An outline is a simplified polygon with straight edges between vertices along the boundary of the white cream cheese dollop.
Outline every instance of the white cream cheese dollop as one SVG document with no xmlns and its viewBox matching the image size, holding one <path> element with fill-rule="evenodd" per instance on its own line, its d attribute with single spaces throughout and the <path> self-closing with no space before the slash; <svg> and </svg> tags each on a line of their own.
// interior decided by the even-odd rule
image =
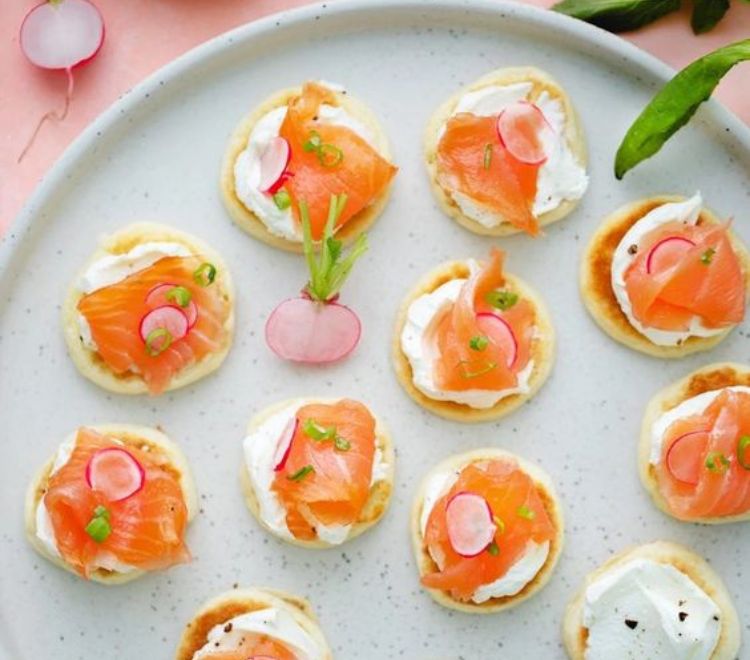
<svg viewBox="0 0 750 660">
<path fill-rule="evenodd" d="M 243 446 L 245 465 L 258 502 L 260 517 L 270 529 L 284 538 L 294 539 L 286 524 L 286 510 L 276 494 L 271 487 L 275 477 L 274 460 L 278 441 L 290 420 L 295 416 L 300 407 L 314 401 L 301 401 L 297 400 L 272 415 L 244 439 Z M 318 524 L 315 528 L 319 539 L 332 545 L 341 544 L 347 539 L 352 525 L 328 525 Z M 389 469 L 384 459 L 382 451 L 376 447 L 372 470 L 371 485 L 388 478 Z"/>
<path fill-rule="evenodd" d="M 476 409 L 490 408 L 502 399 L 515 394 L 523 394 L 529 392 L 529 379 L 533 371 L 534 361 L 530 360 L 524 368 L 517 375 L 518 382 L 516 387 L 499 390 L 490 390 L 474 389 L 459 391 L 440 390 L 434 381 L 434 364 L 438 356 L 434 348 L 426 339 L 433 326 L 457 299 L 465 279 L 454 279 L 443 284 L 431 293 L 424 294 L 412 302 L 408 309 L 400 340 L 402 350 L 412 367 L 412 381 L 416 388 L 433 400 L 450 401 L 469 406 Z M 473 274 L 479 266 L 472 259 L 469 266 Z"/>
<path fill-rule="evenodd" d="M 638 246 L 645 235 L 664 224 L 676 221 L 695 226 L 699 218 L 703 203 L 699 192 L 692 197 L 684 202 L 674 202 L 662 204 L 649 212 L 634 224 L 623 237 L 614 252 L 611 267 L 611 285 L 619 305 L 631 325 L 654 344 L 662 346 L 675 346 L 691 336 L 708 337 L 720 334 L 726 330 L 725 328 L 706 328 L 698 316 L 693 317 L 689 330 L 680 332 L 661 330 L 644 326 L 634 317 L 630 300 L 627 293 L 625 282 L 625 274 L 637 255 L 629 253 L 629 248 L 633 245 Z"/>
<path fill-rule="evenodd" d="M 570 149 L 565 138 L 567 118 L 562 103 L 544 91 L 535 102 L 558 138 L 548 146 L 547 160 L 539 169 L 537 191 L 532 210 L 536 217 L 558 208 L 564 201 L 575 201 L 582 197 L 588 186 L 588 177 L 584 168 L 578 161 Z M 452 114 L 467 112 L 479 116 L 495 116 L 514 103 L 528 98 L 533 89 L 532 82 L 522 82 L 509 85 L 492 85 L 464 94 L 459 100 Z M 451 196 L 466 216 L 486 227 L 491 228 L 506 222 L 503 217 L 460 191 L 451 191 Z"/>
<path fill-rule="evenodd" d="M 492 598 L 498 598 L 517 594 L 533 579 L 546 562 L 549 554 L 549 542 L 537 543 L 529 539 L 523 554 L 508 569 L 504 575 L 490 583 L 479 586 L 472 596 L 472 601 L 477 604 L 482 603 Z M 422 509 L 420 519 L 420 530 L 423 538 L 425 534 L 429 517 L 436 503 L 454 484 L 460 475 L 460 470 L 450 470 L 442 472 L 436 472 L 429 478 L 424 487 Z M 433 556 L 433 560 L 440 566 L 441 558 Z"/>
<path fill-rule="evenodd" d="M 215 626 L 208 632 L 206 644 L 194 654 L 192 660 L 198 660 L 221 651 L 230 651 L 239 648 L 243 634 L 254 633 L 267 636 L 284 644 L 300 660 L 324 660 L 325 650 L 321 648 L 319 642 L 310 635 L 291 614 L 279 608 L 271 607 L 236 616 L 228 621 Z"/>
<path fill-rule="evenodd" d="M 238 198 L 265 226 L 273 234 L 293 242 L 302 242 L 302 227 L 294 218 L 291 208 L 281 210 L 276 205 L 271 194 L 259 191 L 260 173 L 260 159 L 271 139 L 278 136 L 287 111 L 286 105 L 267 112 L 256 124 L 249 135 L 246 148 L 239 154 L 234 166 L 234 176 L 235 192 Z M 371 129 L 341 107 L 322 104 L 318 110 L 318 123 L 346 127 L 356 133 L 377 150 L 376 139 Z M 336 92 L 345 92 L 344 88 L 334 83 L 319 81 L 323 85 Z"/>
<path fill-rule="evenodd" d="M 651 428 L 650 463 L 655 465 L 660 463 L 665 436 L 670 426 L 678 420 L 694 415 L 699 415 L 725 390 L 737 392 L 743 392 L 750 395 L 750 387 L 744 386 L 731 386 L 715 390 L 707 391 L 683 401 L 657 418 Z"/>
<path fill-rule="evenodd" d="M 639 558 L 606 572 L 588 586 L 585 593 L 583 624 L 588 630 L 585 660 L 627 660 L 634 658 L 653 660 L 709 660 L 718 641 L 721 627 L 719 607 L 690 577 L 673 566 L 648 559 Z"/>
</svg>

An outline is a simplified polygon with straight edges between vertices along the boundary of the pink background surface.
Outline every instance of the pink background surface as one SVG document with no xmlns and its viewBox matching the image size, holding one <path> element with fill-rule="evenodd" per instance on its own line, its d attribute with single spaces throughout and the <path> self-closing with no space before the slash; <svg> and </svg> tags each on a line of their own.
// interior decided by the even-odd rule
<svg viewBox="0 0 750 660">
<path fill-rule="evenodd" d="M 0 0 L 0 128 L 0 232 L 7 228 L 41 177 L 78 133 L 123 93 L 153 71 L 194 46 L 233 27 L 274 12 L 306 4 L 310 0 L 95 0 L 105 18 L 107 35 L 103 48 L 92 62 L 76 71 L 76 91 L 69 115 L 63 123 L 46 125 L 32 149 L 19 165 L 16 161 L 38 118 L 45 112 L 61 105 L 66 84 L 64 73 L 38 70 L 25 59 L 18 46 L 18 29 L 25 14 L 39 0 Z M 696 37 L 690 32 L 688 6 L 681 11 L 626 37 L 678 68 L 696 57 L 724 44 L 747 37 L 750 33 L 750 6 L 734 0 L 731 10 L 719 26 L 709 34 Z M 719 97 L 746 122 L 750 123 L 750 94 L 741 91 L 750 89 L 750 69 L 749 65 L 736 67 L 725 79 L 719 89 Z M 523 0 L 531 4 L 548 7 L 555 0 Z"/>
</svg>

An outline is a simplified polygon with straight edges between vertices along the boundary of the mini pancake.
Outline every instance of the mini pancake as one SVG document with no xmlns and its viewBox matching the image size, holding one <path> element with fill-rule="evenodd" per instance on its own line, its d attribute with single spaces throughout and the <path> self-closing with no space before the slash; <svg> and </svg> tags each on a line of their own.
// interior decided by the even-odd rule
<svg viewBox="0 0 750 660">
<path fill-rule="evenodd" d="M 532 346 L 531 354 L 534 364 L 529 380 L 529 392 L 507 396 L 488 409 L 476 409 L 464 404 L 432 399 L 419 390 L 413 383 L 413 371 L 408 359 L 401 347 L 401 337 L 407 318 L 409 306 L 419 297 L 434 291 L 448 281 L 469 277 L 468 261 L 453 261 L 441 265 L 423 277 L 407 295 L 398 312 L 392 344 L 392 357 L 397 378 L 410 397 L 424 408 L 441 417 L 455 421 L 471 423 L 498 419 L 510 413 L 534 396 L 549 376 L 553 365 L 555 350 L 555 334 L 547 307 L 537 292 L 515 275 L 503 273 L 509 288 L 533 304 L 536 312 L 536 332 Z"/>
<path fill-rule="evenodd" d="M 588 631 L 582 624 L 586 590 L 589 585 L 604 574 L 636 558 L 642 558 L 673 566 L 685 574 L 709 596 L 717 605 L 722 613 L 722 622 L 719 640 L 712 656 L 712 660 L 734 660 L 737 656 L 740 644 L 740 625 L 734 606 L 723 582 L 705 560 L 690 550 L 678 544 L 666 541 L 657 541 L 652 543 L 629 548 L 613 556 L 602 565 L 587 576 L 583 586 L 566 608 L 562 627 L 563 641 L 569 657 L 573 660 L 584 660 Z"/>
<path fill-rule="evenodd" d="M 214 626 L 224 623 L 237 616 L 255 611 L 272 607 L 285 611 L 290 614 L 312 639 L 319 644 L 325 660 L 331 660 L 333 656 L 310 604 L 306 599 L 286 593 L 280 590 L 265 588 L 244 588 L 225 592 L 205 603 L 184 628 L 175 656 L 175 660 L 192 660 L 195 653 L 207 643 L 208 634 Z"/>
<path fill-rule="evenodd" d="M 198 511 L 198 497 L 192 474 L 185 456 L 179 446 L 159 430 L 149 427 L 125 424 L 102 424 L 86 426 L 105 435 L 113 436 L 124 442 L 126 446 L 145 449 L 162 458 L 169 471 L 177 475 L 188 512 L 188 524 L 194 519 Z M 26 536 L 32 547 L 42 556 L 54 564 L 78 576 L 78 573 L 61 558 L 50 553 L 49 549 L 37 538 L 36 511 L 41 500 L 45 494 L 56 453 L 42 467 L 32 480 L 26 493 L 24 515 Z M 109 586 L 127 583 L 144 575 L 148 571 L 136 570 L 126 573 L 120 573 L 99 568 L 91 572 L 90 580 Z M 63 443 L 74 440 L 77 434 L 77 430 L 65 437 Z"/>
<path fill-rule="evenodd" d="M 663 195 L 635 201 L 620 208 L 604 219 L 592 237 L 583 255 L 580 270 L 580 290 L 583 301 L 595 321 L 610 337 L 630 348 L 658 358 L 679 358 L 694 353 L 712 349 L 731 333 L 733 326 L 723 332 L 709 337 L 692 336 L 677 346 L 662 346 L 655 344 L 633 327 L 620 307 L 611 285 L 611 266 L 614 252 L 624 236 L 631 227 L 653 209 L 666 203 L 685 201 L 685 196 Z M 730 233 L 732 245 L 740 260 L 747 286 L 750 282 L 750 256 L 744 246 L 734 234 Z M 703 207 L 698 220 L 699 225 L 703 223 L 720 224 L 720 220 L 713 212 Z"/>
<path fill-rule="evenodd" d="M 376 421 L 375 434 L 376 447 L 381 450 L 383 462 L 386 467 L 387 474 L 386 478 L 377 482 L 371 486 L 369 497 L 358 521 L 353 524 L 344 543 L 360 535 L 379 522 L 387 511 L 393 490 L 395 455 L 392 441 L 389 432 L 381 420 L 370 411 Z M 243 456 L 240 473 L 241 486 L 246 505 L 261 527 L 278 538 L 288 543 L 302 547 L 316 549 L 339 547 L 343 544 L 331 544 L 320 539 L 306 540 L 281 536 L 264 521 L 260 514 L 260 507 L 256 493 L 245 463 Z M 246 436 L 254 432 L 268 419 L 278 412 L 295 404 L 301 406 L 311 403 L 332 403 L 339 400 L 334 398 L 323 399 L 300 398 L 286 400 L 268 407 L 254 416 L 248 424 Z"/>
<path fill-rule="evenodd" d="M 554 570 L 563 547 L 564 537 L 564 522 L 562 510 L 554 485 L 547 473 L 536 465 L 510 452 L 495 448 L 484 448 L 452 456 L 441 462 L 430 471 L 421 482 L 412 508 L 410 523 L 413 549 L 420 578 L 425 575 L 436 570 L 437 566 L 430 555 L 422 537 L 420 521 L 422 513 L 427 483 L 433 474 L 454 470 L 459 470 L 471 463 L 495 459 L 514 459 L 522 470 L 533 479 L 548 515 L 557 532 L 555 538 L 550 541 L 549 554 L 544 564 L 532 580 L 528 583 L 515 595 L 489 599 L 482 603 L 465 602 L 456 599 L 446 592 L 421 586 L 437 603 L 447 608 L 468 613 L 490 614 L 511 608 L 526 600 L 543 588 L 549 580 Z"/>
<path fill-rule="evenodd" d="M 657 507 L 668 515 L 672 516 L 666 501 L 658 489 L 655 471 L 650 462 L 651 442 L 651 428 L 658 418 L 684 401 L 705 392 L 733 386 L 750 386 L 750 367 L 737 363 L 726 362 L 711 364 L 696 371 L 658 392 L 647 405 L 643 420 L 638 450 L 638 465 L 641 481 Z M 715 517 L 701 517 L 693 519 L 689 522 L 709 524 L 731 523 L 750 520 L 750 511 L 743 514 Z"/>
<path fill-rule="evenodd" d="M 121 394 L 138 394 L 149 393 L 145 381 L 136 373 L 115 374 L 96 353 L 86 348 L 80 335 L 77 319 L 77 305 L 84 295 L 78 288 L 78 282 L 88 267 L 106 255 L 126 253 L 138 245 L 149 242 L 171 242 L 184 245 L 193 253 L 201 256 L 216 266 L 217 274 L 213 286 L 218 286 L 229 307 L 229 314 L 224 324 L 226 340 L 221 350 L 207 355 L 199 361 L 186 367 L 176 374 L 165 391 L 172 391 L 194 383 L 219 368 L 231 347 L 234 327 L 234 292 L 230 273 L 225 263 L 217 252 L 197 238 L 176 229 L 155 223 L 139 222 L 130 225 L 103 239 L 100 246 L 77 275 L 70 288 L 62 307 L 62 320 L 63 330 L 70 357 L 81 374 L 104 389 Z"/>
<path fill-rule="evenodd" d="M 225 207 L 233 221 L 243 230 L 255 238 L 273 247 L 291 252 L 302 253 L 302 242 L 295 242 L 273 234 L 259 218 L 243 204 L 236 194 L 234 170 L 235 163 L 240 154 L 246 149 L 249 137 L 258 122 L 271 111 L 287 105 L 290 100 L 301 93 L 303 87 L 298 86 L 280 90 L 265 100 L 254 110 L 244 117 L 232 133 L 223 159 L 220 176 L 220 190 Z M 376 150 L 384 158 L 390 161 L 391 157 L 389 142 L 379 121 L 372 111 L 362 102 L 347 93 L 334 91 L 337 105 L 366 126 L 374 137 Z M 391 182 L 374 202 L 349 220 L 336 233 L 336 238 L 347 244 L 371 226 L 383 211 L 390 196 Z"/>
<path fill-rule="evenodd" d="M 447 190 L 438 183 L 437 170 L 437 152 L 441 129 L 453 113 L 461 97 L 469 92 L 496 85 L 505 86 L 523 82 L 533 82 L 533 88 L 529 98 L 534 102 L 544 90 L 554 99 L 559 99 L 565 111 L 566 121 L 565 139 L 571 152 L 584 168 L 587 163 L 587 153 L 584 135 L 578 115 L 574 108 L 568 95 L 556 81 L 547 73 L 535 67 L 525 66 L 498 69 L 489 73 L 457 92 L 441 105 L 437 109 L 428 122 L 424 137 L 425 163 L 433 192 L 441 210 L 463 227 L 477 234 L 491 236 L 507 236 L 523 231 L 506 221 L 495 227 L 487 227 L 466 216 Z M 581 200 L 563 200 L 559 206 L 536 217 L 540 226 L 544 226 L 562 219 L 571 213 Z"/>
</svg>

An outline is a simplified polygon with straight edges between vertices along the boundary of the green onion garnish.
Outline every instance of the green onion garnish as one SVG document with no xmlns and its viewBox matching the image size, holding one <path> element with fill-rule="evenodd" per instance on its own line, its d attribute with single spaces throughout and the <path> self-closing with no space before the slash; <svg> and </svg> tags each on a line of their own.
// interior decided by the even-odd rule
<svg viewBox="0 0 750 660">
<path fill-rule="evenodd" d="M 495 540 L 493 540 L 487 547 L 487 552 L 491 555 L 496 557 L 499 553 L 499 547 Z"/>
<path fill-rule="evenodd" d="M 505 525 L 503 520 L 499 517 L 495 515 L 493 515 L 493 521 L 495 524 L 497 528 L 497 532 L 501 534 L 505 531 Z"/>
<path fill-rule="evenodd" d="M 307 435 L 314 440 L 318 441 L 322 441 L 334 439 L 336 435 L 336 426 L 324 427 L 320 425 L 312 419 L 306 419 L 303 424 L 303 429 L 306 435 Z"/>
<path fill-rule="evenodd" d="M 320 134 L 316 131 L 311 131 L 308 139 L 303 145 L 303 150 L 306 152 L 311 152 L 316 151 L 320 148 L 322 143 Z"/>
<path fill-rule="evenodd" d="M 716 251 L 714 247 L 710 247 L 702 253 L 701 258 L 701 263 L 705 265 L 709 265 L 712 261 L 714 255 Z"/>
<path fill-rule="evenodd" d="M 514 306 L 518 301 L 519 297 L 516 293 L 509 291 L 490 291 L 485 294 L 485 301 L 494 307 L 502 310 L 506 310 Z"/>
<path fill-rule="evenodd" d="M 497 363 L 493 361 L 479 361 L 475 361 L 463 360 L 459 362 L 462 377 L 467 378 L 475 378 L 485 374 L 491 371 L 497 367 Z"/>
<path fill-rule="evenodd" d="M 184 308 L 188 306 L 192 297 L 190 290 L 182 286 L 176 286 L 167 292 L 165 296 L 168 301 L 174 302 L 181 307 Z"/>
<path fill-rule="evenodd" d="M 483 163 L 484 169 L 488 170 L 490 167 L 492 155 L 492 144 L 487 144 L 484 149 L 484 158 Z"/>
<path fill-rule="evenodd" d="M 283 188 L 273 194 L 273 200 L 275 204 L 279 210 L 285 210 L 291 206 L 291 199 L 289 193 Z"/>
<path fill-rule="evenodd" d="M 204 262 L 194 271 L 193 276 L 194 281 L 202 287 L 206 287 L 213 283 L 217 273 L 217 269 L 212 263 Z"/>
<path fill-rule="evenodd" d="M 527 520 L 533 520 L 535 517 L 535 512 L 524 504 L 517 509 L 517 514 L 521 517 Z"/>
<path fill-rule="evenodd" d="M 94 515 L 85 528 L 85 532 L 97 543 L 102 543 L 111 534 L 110 515 L 109 511 L 103 506 L 99 505 L 94 510 Z"/>
<path fill-rule="evenodd" d="M 730 461 L 722 452 L 709 452 L 705 460 L 705 467 L 712 472 L 720 474 L 726 472 L 726 471 L 730 465 Z"/>
<path fill-rule="evenodd" d="M 165 328 L 156 328 L 147 335 L 145 343 L 146 351 L 150 356 L 157 356 L 167 349 L 171 345 L 173 338 L 170 332 Z"/>
<path fill-rule="evenodd" d="M 737 451 L 737 457 L 739 465 L 746 470 L 750 470 L 750 460 L 746 460 L 746 451 L 750 443 L 750 436 L 744 435 L 739 438 L 738 442 Z"/>
<path fill-rule="evenodd" d="M 293 474 L 287 477 L 290 480 L 298 482 L 305 478 L 309 474 L 315 471 L 313 465 L 305 465 Z"/>
<path fill-rule="evenodd" d="M 339 148 L 330 144 L 323 144 L 317 151 L 317 155 L 320 162 L 324 167 L 332 168 L 341 163 L 344 157 L 343 151 Z"/>
<path fill-rule="evenodd" d="M 469 343 L 470 349 L 477 351 L 481 351 L 485 350 L 489 343 L 488 337 L 482 335 L 478 335 L 471 338 Z"/>
<path fill-rule="evenodd" d="M 337 435 L 334 440 L 334 445 L 336 450 L 341 451 L 348 451 L 351 447 L 351 443 L 346 439 L 341 436 Z"/>
</svg>

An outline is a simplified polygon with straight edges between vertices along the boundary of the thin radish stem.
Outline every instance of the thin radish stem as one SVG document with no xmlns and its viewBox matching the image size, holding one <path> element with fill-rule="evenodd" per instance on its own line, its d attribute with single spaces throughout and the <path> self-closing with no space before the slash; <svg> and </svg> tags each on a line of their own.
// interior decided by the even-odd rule
<svg viewBox="0 0 750 660">
<path fill-rule="evenodd" d="M 42 116 L 38 122 L 30 138 L 27 142 L 17 161 L 19 165 L 33 145 L 39 132 L 44 124 L 49 120 L 62 121 L 67 117 L 74 89 L 74 78 L 72 68 L 68 66 L 65 70 L 67 77 L 67 86 L 64 105 L 62 112 L 53 111 L 49 111 Z"/>
</svg>

